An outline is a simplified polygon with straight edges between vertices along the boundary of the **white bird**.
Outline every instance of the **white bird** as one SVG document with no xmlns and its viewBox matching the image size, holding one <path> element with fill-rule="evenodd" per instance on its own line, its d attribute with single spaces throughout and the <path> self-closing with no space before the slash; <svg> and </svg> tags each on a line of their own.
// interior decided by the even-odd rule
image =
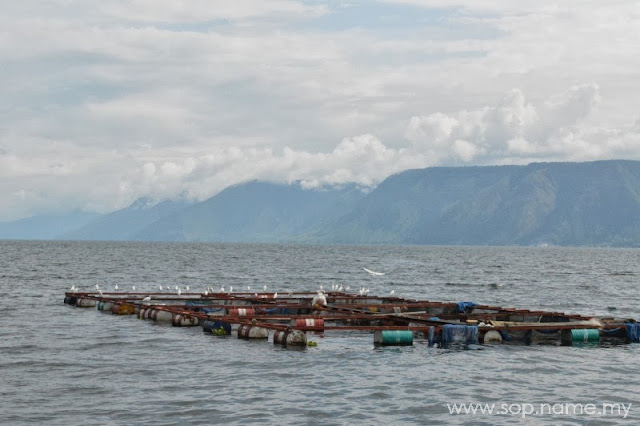
<svg viewBox="0 0 640 426">
<path fill-rule="evenodd" d="M 249 286 L 247 286 L 247 290 L 250 291 L 251 289 L 251 287 Z"/>
<path fill-rule="evenodd" d="M 204 292 L 204 295 L 207 296 L 208 296 L 209 293 L 207 288 Z"/>
<path fill-rule="evenodd" d="M 278 297 L 278 293 L 276 291 L 273 296 L 274 299 Z"/>
<path fill-rule="evenodd" d="M 266 291 L 267 290 L 267 286 L 266 283 L 263 287 L 263 290 Z"/>
<path fill-rule="evenodd" d="M 98 292 L 102 298 L 103 294 L 102 290 L 98 289 Z"/>
<path fill-rule="evenodd" d="M 133 285 L 132 288 L 133 291 L 137 290 L 136 289 L 135 285 Z"/>
<path fill-rule="evenodd" d="M 233 286 L 230 286 L 229 293 L 233 293 Z"/>
<path fill-rule="evenodd" d="M 146 297 L 141 300 L 144 302 L 149 302 L 151 299 L 151 297 L 149 296 Z"/>
<path fill-rule="evenodd" d="M 99 286 L 97 283 L 95 286 L 96 290 L 99 290 Z"/>
<path fill-rule="evenodd" d="M 390 293 L 390 295 L 394 295 L 395 294 L 395 290 L 391 290 Z"/>
<path fill-rule="evenodd" d="M 188 292 L 189 292 L 190 288 L 188 285 L 185 287 L 185 291 Z"/>
<path fill-rule="evenodd" d="M 222 291 L 220 292 L 225 292 L 225 288 L 223 285 L 220 290 Z"/>
<path fill-rule="evenodd" d="M 312 299 L 312 306 L 318 305 L 325 306 L 327 305 L 327 301 L 325 296 L 324 295 L 321 291 L 318 291 L 316 296 Z"/>
<path fill-rule="evenodd" d="M 376 272 L 369 269 L 365 267 L 363 269 L 371 275 L 374 276 L 380 276 L 385 275 L 384 273 L 380 272 Z"/>
<path fill-rule="evenodd" d="M 159 291 L 163 291 L 163 289 L 162 285 L 160 285 L 158 286 L 159 290 Z"/>
<path fill-rule="evenodd" d="M 116 282 L 115 286 L 115 290 L 118 290 L 119 288 L 118 284 Z"/>
<path fill-rule="evenodd" d="M 182 289 L 178 288 L 177 293 L 179 295 L 181 295 L 181 290 Z"/>
</svg>

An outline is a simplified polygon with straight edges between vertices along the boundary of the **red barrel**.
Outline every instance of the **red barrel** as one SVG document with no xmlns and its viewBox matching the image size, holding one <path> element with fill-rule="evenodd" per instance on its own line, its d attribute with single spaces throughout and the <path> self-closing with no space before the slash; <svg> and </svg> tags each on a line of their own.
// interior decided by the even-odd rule
<svg viewBox="0 0 640 426">
<path fill-rule="evenodd" d="M 254 316 L 255 312 L 254 308 L 231 308 L 233 309 L 229 309 L 229 316 Z"/>
<path fill-rule="evenodd" d="M 292 328 L 308 331 L 324 331 L 324 319 L 320 318 L 305 318 L 301 319 L 292 319 L 290 324 Z"/>
</svg>

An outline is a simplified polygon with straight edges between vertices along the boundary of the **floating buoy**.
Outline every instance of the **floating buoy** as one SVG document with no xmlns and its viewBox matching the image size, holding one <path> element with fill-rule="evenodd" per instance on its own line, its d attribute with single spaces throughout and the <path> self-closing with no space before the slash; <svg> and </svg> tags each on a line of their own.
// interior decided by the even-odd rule
<svg viewBox="0 0 640 426">
<path fill-rule="evenodd" d="M 490 330 L 485 333 L 483 341 L 484 344 L 497 344 L 502 343 L 502 339 L 503 340 L 501 335 L 498 331 L 494 330 Z"/>
<path fill-rule="evenodd" d="M 279 330 L 274 332 L 274 336 L 273 338 L 274 344 L 280 344 L 284 346 L 307 346 L 307 341 L 306 334 L 303 330 L 290 329 L 285 330 Z"/>
<path fill-rule="evenodd" d="M 594 345 L 599 343 L 600 337 L 600 333 L 598 329 L 571 329 L 571 342 L 573 346 L 588 345 Z"/>
<path fill-rule="evenodd" d="M 381 346 L 402 346 L 413 345 L 413 332 L 409 330 L 377 330 L 374 334 L 374 344 Z"/>
<path fill-rule="evenodd" d="M 255 315 L 255 311 L 254 308 L 232 308 L 234 309 L 229 309 L 229 316 L 251 316 Z"/>
<path fill-rule="evenodd" d="M 172 320 L 172 325 L 178 327 L 182 327 L 195 326 L 199 325 L 199 319 L 195 316 L 180 314 L 174 314 Z M 163 312 L 162 310 L 158 312 Z"/>
<path fill-rule="evenodd" d="M 77 297 L 71 296 L 65 296 L 64 301 L 65 304 L 69 304 L 70 305 L 75 306 L 77 301 Z"/>
<path fill-rule="evenodd" d="M 96 305 L 96 300 L 93 299 L 78 297 L 75 306 L 80 307 L 95 307 Z"/>
<path fill-rule="evenodd" d="M 127 303 L 114 303 L 112 307 L 111 311 L 113 314 L 122 315 L 131 315 L 135 314 L 135 306 L 131 304 Z"/>
<path fill-rule="evenodd" d="M 238 328 L 237 337 L 243 339 L 268 339 L 269 333 L 267 329 L 265 328 L 252 325 L 243 324 Z"/>
<path fill-rule="evenodd" d="M 324 319 L 318 318 L 304 318 L 302 319 L 292 319 L 290 323 L 291 327 L 302 330 L 311 331 L 324 331 Z"/>
<path fill-rule="evenodd" d="M 109 311 L 111 310 L 113 306 L 113 302 L 107 301 L 98 301 L 96 304 L 96 306 L 97 310 L 104 311 Z"/>
</svg>

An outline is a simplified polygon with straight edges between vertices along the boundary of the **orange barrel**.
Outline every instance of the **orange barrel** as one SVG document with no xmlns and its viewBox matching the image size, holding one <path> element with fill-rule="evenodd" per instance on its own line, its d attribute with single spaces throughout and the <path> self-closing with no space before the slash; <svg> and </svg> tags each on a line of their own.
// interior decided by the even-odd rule
<svg viewBox="0 0 640 426">
<path fill-rule="evenodd" d="M 238 328 L 237 337 L 243 339 L 268 339 L 269 331 L 265 328 L 252 325 L 243 324 Z"/>
<path fill-rule="evenodd" d="M 254 308 L 231 308 L 233 309 L 229 309 L 229 316 L 254 316 L 255 312 Z"/>
<path fill-rule="evenodd" d="M 306 334 L 304 331 L 297 329 L 288 329 L 286 330 L 279 330 L 274 333 L 274 344 L 280 344 L 284 346 L 306 346 L 307 342 Z"/>
<path fill-rule="evenodd" d="M 134 305 L 127 303 L 114 303 L 114 304 L 112 308 L 112 312 L 113 314 L 122 315 L 131 315 L 135 314 L 135 309 Z"/>
<path fill-rule="evenodd" d="M 290 323 L 291 327 L 296 329 L 308 331 L 324 331 L 324 319 L 320 318 L 304 318 L 302 319 L 292 319 Z"/>
<path fill-rule="evenodd" d="M 191 326 L 195 326 L 199 325 L 199 321 L 197 317 L 189 315 L 179 314 L 174 314 L 172 317 L 172 325 L 179 327 Z M 159 311 L 163 312 L 170 313 L 165 311 Z"/>
</svg>

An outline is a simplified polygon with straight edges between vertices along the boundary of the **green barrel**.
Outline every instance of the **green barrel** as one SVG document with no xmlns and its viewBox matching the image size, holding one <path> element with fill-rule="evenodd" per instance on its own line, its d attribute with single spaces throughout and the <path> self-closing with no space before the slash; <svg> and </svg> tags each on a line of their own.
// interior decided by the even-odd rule
<svg viewBox="0 0 640 426">
<path fill-rule="evenodd" d="M 572 329 L 571 332 L 572 339 L 572 343 L 574 346 L 587 344 L 589 345 L 598 344 L 600 339 L 600 333 L 598 329 Z"/>
<path fill-rule="evenodd" d="M 409 330 L 377 330 L 374 335 L 374 344 L 381 346 L 405 346 L 413 344 L 413 332 Z"/>
</svg>

